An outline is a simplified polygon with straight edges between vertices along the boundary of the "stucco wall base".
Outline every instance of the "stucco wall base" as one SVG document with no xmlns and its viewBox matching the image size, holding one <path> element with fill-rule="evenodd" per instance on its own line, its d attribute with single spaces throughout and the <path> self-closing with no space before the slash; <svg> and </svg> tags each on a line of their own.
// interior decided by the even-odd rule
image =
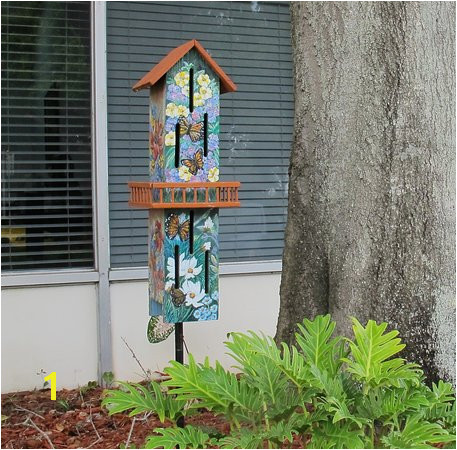
<svg viewBox="0 0 457 450">
<path fill-rule="evenodd" d="M 279 308 L 279 296 L 280 274 L 271 274 L 224 276 L 220 278 L 220 319 L 216 321 L 184 323 L 184 337 L 189 350 L 200 362 L 208 355 L 211 361 L 218 359 L 227 368 L 235 362 L 227 354 L 223 342 L 227 340 L 227 333 L 234 331 L 260 330 L 274 336 Z M 133 381 L 141 379 L 143 375 L 139 366 L 122 340 L 122 336 L 132 349 L 145 369 L 161 371 L 174 356 L 174 333 L 165 341 L 158 344 L 151 344 L 147 341 L 146 334 L 148 319 L 147 282 L 121 282 L 111 284 L 111 310 L 114 371 L 118 379 Z"/>
<path fill-rule="evenodd" d="M 88 285 L 22 288 L 2 290 L 2 328 L 1 385 L 2 393 L 28 389 L 42 388 L 44 375 L 40 374 L 41 369 L 48 373 L 56 372 L 57 389 L 77 387 L 97 378 L 97 340 L 96 317 L 96 285 Z"/>
<path fill-rule="evenodd" d="M 43 376 L 56 371 L 57 389 L 81 386 L 97 378 L 97 286 L 93 284 L 2 289 L 2 392 L 10 392 L 43 387 Z M 219 321 L 186 323 L 184 327 L 185 339 L 190 352 L 201 362 L 206 355 L 213 361 L 218 358 L 227 368 L 234 363 L 226 354 L 223 343 L 229 331 L 261 330 L 265 333 L 274 335 L 279 307 L 280 273 L 268 274 L 222 276 L 220 280 L 220 317 Z M 147 370 L 163 370 L 174 356 L 174 334 L 160 344 L 151 344 L 147 341 L 146 332 L 148 320 L 148 296 L 147 281 L 132 282 L 113 282 L 110 287 L 111 299 L 111 323 L 113 354 L 113 369 L 116 379 L 133 381 L 143 379 L 142 371 L 121 339 L 124 338 Z M 39 374 L 42 369 L 46 374 Z"/>
</svg>

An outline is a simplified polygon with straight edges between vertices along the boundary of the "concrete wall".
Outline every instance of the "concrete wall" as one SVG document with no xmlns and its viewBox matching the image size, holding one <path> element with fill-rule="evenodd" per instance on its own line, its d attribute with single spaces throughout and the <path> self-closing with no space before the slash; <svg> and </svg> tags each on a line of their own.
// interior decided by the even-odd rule
<svg viewBox="0 0 457 450">
<path fill-rule="evenodd" d="M 96 285 L 87 285 L 2 289 L 1 345 L 2 351 L 1 360 L 2 392 L 39 388 L 43 387 L 43 375 L 37 375 L 42 368 L 47 374 L 56 371 L 57 389 L 77 387 L 97 378 Z"/>
<path fill-rule="evenodd" d="M 184 336 L 189 350 L 199 361 L 208 355 L 211 360 L 218 359 L 228 368 L 233 362 L 227 355 L 223 343 L 227 338 L 227 333 L 233 331 L 262 330 L 264 333 L 274 335 L 279 309 L 279 296 L 280 274 L 271 274 L 222 276 L 220 280 L 220 298 L 221 304 L 220 319 L 216 321 L 184 324 Z M 172 335 L 164 342 L 157 344 L 149 344 L 146 337 L 146 331 L 148 319 L 147 290 L 147 282 L 121 282 L 111 284 L 111 311 L 114 369 L 116 376 L 120 379 L 137 380 L 141 378 L 141 369 L 132 357 L 131 353 L 121 339 L 123 337 L 134 351 L 139 360 L 146 369 L 162 370 L 174 356 L 174 336 Z"/>
<path fill-rule="evenodd" d="M 43 375 L 37 375 L 42 368 L 48 374 L 55 371 L 57 378 L 57 388 L 74 388 L 97 378 L 97 325 L 96 314 L 97 288 L 95 284 L 2 289 L 2 392 L 41 388 L 43 384 Z M 265 333 L 274 335 L 279 307 L 279 295 L 280 273 L 248 275 L 229 275 L 221 277 L 221 319 L 213 322 L 184 324 L 184 332 L 188 349 L 200 360 L 207 355 L 213 360 L 217 358 L 228 367 L 232 362 L 225 354 L 223 343 L 229 331 L 261 330 Z M 173 335 L 161 344 L 149 344 L 145 335 L 148 319 L 147 282 L 112 282 L 111 287 L 111 318 L 114 372 L 117 379 L 134 381 L 142 378 L 141 370 L 120 337 L 128 342 L 145 368 L 153 370 L 163 369 L 174 354 L 174 340 Z"/>
</svg>

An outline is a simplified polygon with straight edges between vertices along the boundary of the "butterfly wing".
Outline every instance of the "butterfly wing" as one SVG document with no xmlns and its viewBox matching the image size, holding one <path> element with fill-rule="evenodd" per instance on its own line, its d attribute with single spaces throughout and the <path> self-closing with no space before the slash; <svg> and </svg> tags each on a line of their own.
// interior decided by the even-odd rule
<svg viewBox="0 0 457 450">
<path fill-rule="evenodd" d="M 178 122 L 180 126 L 180 136 L 184 136 L 184 135 L 188 134 L 190 128 L 190 124 L 189 123 L 185 117 L 180 117 L 178 120 Z"/>
<path fill-rule="evenodd" d="M 190 220 L 186 220 L 186 221 L 179 225 L 179 235 L 181 240 L 184 241 L 188 239 L 189 237 L 190 224 Z"/>
<path fill-rule="evenodd" d="M 188 129 L 188 133 L 192 141 L 192 142 L 196 142 L 203 138 L 203 132 L 204 122 L 200 122 L 190 126 Z"/>
<path fill-rule="evenodd" d="M 162 316 L 152 316 L 149 321 L 147 331 L 147 336 L 150 343 L 157 343 L 163 341 L 173 332 L 174 328 L 174 324 L 165 323 Z"/>
<path fill-rule="evenodd" d="M 179 307 L 184 303 L 186 296 L 186 295 L 181 289 L 173 287 L 171 287 L 170 292 L 172 301 L 175 306 L 175 307 Z"/>
<path fill-rule="evenodd" d="M 195 154 L 194 158 L 196 166 L 197 166 L 197 170 L 199 169 L 203 169 L 203 158 L 202 149 L 199 149 Z"/>
<path fill-rule="evenodd" d="M 172 214 L 166 219 L 165 226 L 165 230 L 167 235 L 170 239 L 174 239 L 178 233 L 179 231 L 179 218 L 176 214 Z"/>
<path fill-rule="evenodd" d="M 198 168 L 195 160 L 193 159 L 185 159 L 181 160 L 181 162 L 184 166 L 188 167 L 189 171 L 192 175 L 196 175 L 198 170 Z"/>
</svg>

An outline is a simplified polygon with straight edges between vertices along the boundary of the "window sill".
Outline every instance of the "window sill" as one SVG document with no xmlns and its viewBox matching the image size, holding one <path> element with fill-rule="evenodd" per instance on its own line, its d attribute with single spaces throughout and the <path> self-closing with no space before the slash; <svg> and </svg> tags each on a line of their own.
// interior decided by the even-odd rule
<svg viewBox="0 0 457 450">
<path fill-rule="evenodd" d="M 282 260 L 273 260 L 271 261 L 256 261 L 225 263 L 220 263 L 220 275 L 223 276 L 246 275 L 266 273 L 280 273 L 282 269 Z M 148 269 L 145 267 L 137 267 L 135 268 L 122 268 L 110 270 L 109 281 L 146 281 L 148 278 Z"/>
<path fill-rule="evenodd" d="M 81 270 L 76 270 L 67 269 L 63 270 L 31 272 L 22 272 L 2 274 L 1 281 L 1 285 L 2 289 L 7 288 L 26 287 L 52 285 L 77 284 L 86 283 L 97 283 L 99 280 L 99 273 L 93 269 Z"/>
<path fill-rule="evenodd" d="M 2 274 L 1 281 L 1 289 L 53 285 L 78 284 L 98 283 L 99 279 L 99 273 L 93 269 L 81 270 L 74 270 L 69 269 L 63 270 L 32 272 L 22 272 Z M 220 276 L 251 275 L 266 273 L 280 273 L 282 268 L 282 260 L 274 260 L 272 261 L 254 261 L 235 263 L 221 263 L 220 268 Z M 114 282 L 123 281 L 147 281 L 148 277 L 148 270 L 145 266 L 135 268 L 123 268 L 110 270 L 109 275 L 109 280 Z"/>
</svg>

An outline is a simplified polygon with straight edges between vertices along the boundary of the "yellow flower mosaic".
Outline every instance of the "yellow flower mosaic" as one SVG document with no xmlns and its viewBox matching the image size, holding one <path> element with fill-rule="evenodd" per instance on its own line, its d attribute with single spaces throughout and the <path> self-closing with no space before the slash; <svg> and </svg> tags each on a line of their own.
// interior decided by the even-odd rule
<svg viewBox="0 0 457 450">
<path fill-rule="evenodd" d="M 178 106 L 174 103 L 168 103 L 166 107 L 166 114 L 170 117 L 177 117 L 179 113 L 179 111 Z"/>
<path fill-rule="evenodd" d="M 165 135 L 165 145 L 168 146 L 174 146 L 175 144 L 175 133 L 173 130 Z"/>
<path fill-rule="evenodd" d="M 204 100 L 202 96 L 199 92 L 195 92 L 197 93 L 194 93 L 194 106 L 203 106 L 204 102 Z"/>
<path fill-rule="evenodd" d="M 188 167 L 184 166 L 180 166 L 179 169 L 179 176 L 181 179 L 185 181 L 189 181 L 192 175 L 189 170 Z"/>
<path fill-rule="evenodd" d="M 212 91 L 210 88 L 203 86 L 202 86 L 199 91 L 199 92 L 201 96 L 204 100 L 208 99 L 212 97 Z"/>
<path fill-rule="evenodd" d="M 204 73 L 201 73 L 197 78 L 197 83 L 201 86 L 207 87 L 210 83 L 210 79 L 208 75 Z"/>
<path fill-rule="evenodd" d="M 210 182 L 217 182 L 219 179 L 219 169 L 216 167 L 212 168 L 211 168 L 208 173 L 208 178 Z"/>
<path fill-rule="evenodd" d="M 189 110 L 186 106 L 182 105 L 179 105 L 178 108 L 178 116 L 181 117 L 181 116 L 186 117 L 189 115 Z"/>
<path fill-rule="evenodd" d="M 188 84 L 189 84 L 189 72 L 187 71 L 181 71 L 176 74 L 174 78 L 175 81 L 178 86 L 183 87 Z"/>
</svg>

